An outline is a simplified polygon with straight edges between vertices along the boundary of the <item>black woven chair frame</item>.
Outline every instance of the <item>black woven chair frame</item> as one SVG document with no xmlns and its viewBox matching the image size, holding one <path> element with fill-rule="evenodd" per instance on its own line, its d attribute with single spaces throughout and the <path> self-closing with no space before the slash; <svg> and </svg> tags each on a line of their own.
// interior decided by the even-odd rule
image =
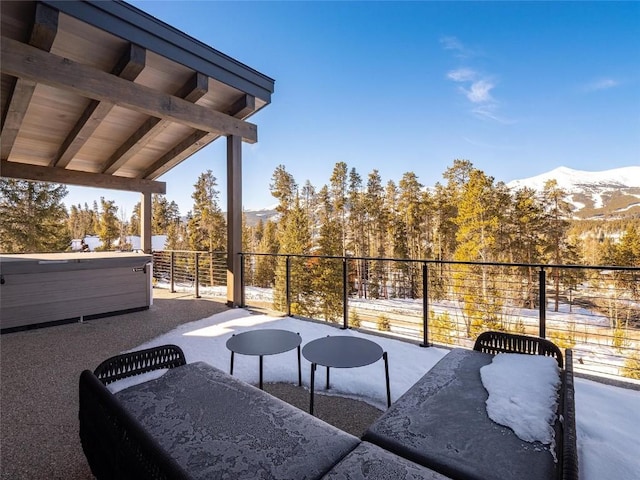
<svg viewBox="0 0 640 480">
<path fill-rule="evenodd" d="M 94 375 L 105 385 L 116 381 L 122 379 L 159 369 L 172 368 L 187 364 L 184 353 L 181 348 L 176 345 L 164 345 L 147 349 L 121 354 L 110 358 L 101 363 L 94 371 Z"/>
<path fill-rule="evenodd" d="M 579 463 L 577 445 L 576 418 L 575 417 L 575 397 L 573 367 L 573 358 L 571 349 L 565 349 L 565 367 L 563 373 L 561 404 L 562 417 L 560 422 L 562 426 L 562 455 L 559 461 L 562 480 L 579 480 Z"/>
<path fill-rule="evenodd" d="M 551 356 L 556 359 L 560 368 L 563 368 L 563 356 L 561 350 L 555 344 L 548 340 L 538 337 L 512 334 L 503 332 L 492 331 L 488 331 L 480 334 L 476 340 L 473 349 L 479 351 L 495 355 L 499 353 L 518 353 Z"/>
<path fill-rule="evenodd" d="M 190 476 L 157 442 L 128 411 L 124 409 L 107 388 L 91 371 L 86 370 L 81 373 L 79 385 L 79 416 L 81 445 L 93 474 L 97 479 L 117 479 L 128 480 L 151 479 L 155 480 L 186 479 Z"/>
</svg>

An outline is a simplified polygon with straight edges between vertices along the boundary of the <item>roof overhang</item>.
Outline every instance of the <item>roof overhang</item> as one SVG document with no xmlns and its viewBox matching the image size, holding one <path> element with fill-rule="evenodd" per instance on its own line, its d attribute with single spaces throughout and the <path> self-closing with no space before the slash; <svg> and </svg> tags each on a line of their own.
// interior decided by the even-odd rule
<svg viewBox="0 0 640 480">
<path fill-rule="evenodd" d="M 0 2 L 2 18 L 0 63 L 2 92 L 1 96 L 0 175 L 5 177 L 152 193 L 165 193 L 165 184 L 156 179 L 220 136 L 237 136 L 250 143 L 257 142 L 257 126 L 245 120 L 269 103 L 274 89 L 274 80 L 221 53 L 128 4 L 120 1 L 4 1 Z"/>
</svg>

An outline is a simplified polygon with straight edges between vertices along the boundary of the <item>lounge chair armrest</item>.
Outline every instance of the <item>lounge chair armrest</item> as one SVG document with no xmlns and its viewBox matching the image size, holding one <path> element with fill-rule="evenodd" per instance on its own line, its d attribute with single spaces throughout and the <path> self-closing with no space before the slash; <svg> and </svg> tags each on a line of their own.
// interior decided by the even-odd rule
<svg viewBox="0 0 640 480">
<path fill-rule="evenodd" d="M 164 345 L 147 349 L 121 354 L 110 358 L 102 362 L 94 371 L 94 375 L 105 385 L 129 377 L 149 372 L 155 370 L 172 368 L 187 364 L 184 353 L 181 348 L 176 345 Z"/>
<path fill-rule="evenodd" d="M 572 349 L 565 349 L 565 367 L 563 373 L 562 417 L 562 480 L 579 480 L 577 441 L 575 410 L 575 396 L 573 366 Z"/>
<path fill-rule="evenodd" d="M 93 474 L 99 479 L 111 479 L 134 480 L 143 479 L 166 480 L 177 480 L 188 479 L 189 475 L 182 468 L 141 425 L 115 398 L 103 383 L 101 383 L 91 371 L 85 370 L 81 373 L 79 385 L 79 419 L 81 444 Z"/>
<path fill-rule="evenodd" d="M 559 347 L 549 340 L 542 338 L 533 336 L 512 334 L 498 331 L 488 331 L 480 334 L 477 338 L 474 345 L 474 350 L 492 354 L 493 355 L 500 353 L 511 353 L 534 354 L 549 356 L 556 359 L 560 368 L 563 368 L 563 356 Z"/>
</svg>

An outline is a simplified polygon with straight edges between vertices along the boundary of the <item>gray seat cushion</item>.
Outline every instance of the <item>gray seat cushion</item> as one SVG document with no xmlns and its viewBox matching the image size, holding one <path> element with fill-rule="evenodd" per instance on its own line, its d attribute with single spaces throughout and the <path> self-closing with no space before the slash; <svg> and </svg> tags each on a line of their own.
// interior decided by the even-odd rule
<svg viewBox="0 0 640 480">
<path fill-rule="evenodd" d="M 218 479 L 319 479 L 360 443 L 359 439 L 340 430 L 290 405 L 203 362 L 197 362 L 172 369 L 160 378 L 131 387 L 115 394 L 126 409 L 134 415 L 167 452 L 195 478 Z"/>
<path fill-rule="evenodd" d="M 492 355 L 463 349 L 454 349 L 444 357 L 369 428 L 362 438 L 397 454 L 440 472 L 454 479 L 467 480 L 540 480 L 556 478 L 558 467 L 549 446 L 538 442 L 530 443 L 519 439 L 511 429 L 493 422 L 487 415 L 485 403 L 488 397 L 480 376 L 480 368 L 492 361 Z"/>
<path fill-rule="evenodd" d="M 322 480 L 448 480 L 446 477 L 427 468 L 405 459 L 367 442 L 363 442 L 326 475 Z"/>
</svg>

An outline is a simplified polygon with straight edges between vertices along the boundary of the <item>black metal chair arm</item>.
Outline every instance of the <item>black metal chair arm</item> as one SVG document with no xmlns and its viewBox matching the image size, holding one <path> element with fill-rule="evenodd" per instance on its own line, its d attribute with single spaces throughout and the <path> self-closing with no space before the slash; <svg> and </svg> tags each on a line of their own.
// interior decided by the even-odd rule
<svg viewBox="0 0 640 480">
<path fill-rule="evenodd" d="M 105 385 L 125 378 L 160 369 L 165 369 L 174 368 L 186 364 L 186 359 L 183 351 L 178 345 L 164 345 L 147 349 L 121 354 L 110 358 L 102 362 L 94 371 L 94 375 Z"/>
</svg>

